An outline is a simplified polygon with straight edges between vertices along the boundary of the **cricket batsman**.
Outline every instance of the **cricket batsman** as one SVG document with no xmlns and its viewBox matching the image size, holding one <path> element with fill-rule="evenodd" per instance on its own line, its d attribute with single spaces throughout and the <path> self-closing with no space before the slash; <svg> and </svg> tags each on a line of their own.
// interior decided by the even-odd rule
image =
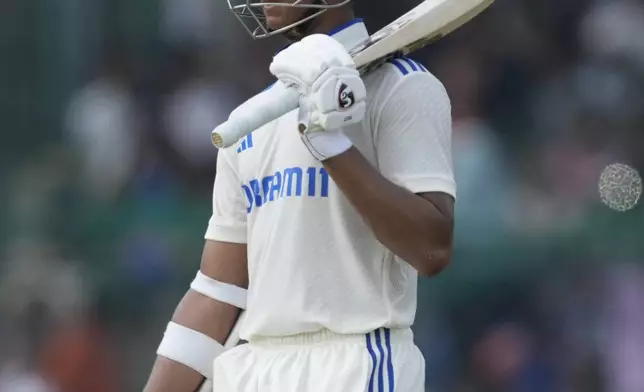
<svg viewBox="0 0 644 392">
<path fill-rule="evenodd" d="M 149 392 L 195 392 L 208 382 L 214 392 L 424 392 L 426 365 L 409 329 L 415 318 L 418 274 L 431 277 L 444 269 L 451 259 L 455 194 L 451 152 L 451 111 L 449 98 L 442 84 L 424 66 L 406 57 L 394 58 L 361 78 L 349 52 L 370 36 L 362 20 L 355 19 L 350 0 L 276 0 L 258 3 L 228 1 L 231 9 L 256 39 L 281 34 L 292 43 L 274 57 L 269 69 L 277 81 L 266 92 L 246 102 L 239 110 L 248 110 L 287 86 L 297 88 L 301 96 L 299 108 L 260 128 L 230 148 L 219 151 L 213 198 L 213 213 L 207 229 L 200 269 L 169 323 L 157 352 L 158 356 L 144 391 Z M 244 314 L 239 337 L 248 342 L 227 350 L 223 346 L 243 309 Z"/>
</svg>

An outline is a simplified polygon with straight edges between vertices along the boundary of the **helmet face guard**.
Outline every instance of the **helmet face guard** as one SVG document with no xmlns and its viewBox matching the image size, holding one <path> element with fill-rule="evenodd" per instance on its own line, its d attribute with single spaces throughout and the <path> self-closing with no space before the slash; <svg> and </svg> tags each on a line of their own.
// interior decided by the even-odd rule
<svg viewBox="0 0 644 392">
<path fill-rule="evenodd" d="M 285 33 L 315 18 L 329 9 L 343 7 L 353 0 L 342 0 L 335 4 L 328 4 L 328 0 L 315 0 L 311 3 L 304 3 L 305 0 L 296 0 L 291 3 L 275 2 L 256 0 L 227 0 L 229 8 L 238 19 L 253 38 L 257 39 L 264 38 Z M 308 10 L 302 19 L 274 31 L 267 26 L 263 9 L 263 6 L 300 8 Z"/>
</svg>

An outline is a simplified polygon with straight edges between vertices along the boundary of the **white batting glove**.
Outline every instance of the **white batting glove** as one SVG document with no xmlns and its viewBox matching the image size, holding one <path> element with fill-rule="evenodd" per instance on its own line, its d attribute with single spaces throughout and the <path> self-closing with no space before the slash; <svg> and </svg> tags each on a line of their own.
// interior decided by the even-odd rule
<svg viewBox="0 0 644 392">
<path fill-rule="evenodd" d="M 361 122 L 364 118 L 366 109 L 366 89 L 353 60 L 343 45 L 329 36 L 321 34 L 315 34 L 306 37 L 277 54 L 270 66 L 270 72 L 287 86 L 296 88 L 300 94 L 298 120 L 300 133 L 303 141 L 313 156 L 321 161 L 343 153 L 351 147 L 352 143 L 342 130 L 344 126 Z"/>
</svg>

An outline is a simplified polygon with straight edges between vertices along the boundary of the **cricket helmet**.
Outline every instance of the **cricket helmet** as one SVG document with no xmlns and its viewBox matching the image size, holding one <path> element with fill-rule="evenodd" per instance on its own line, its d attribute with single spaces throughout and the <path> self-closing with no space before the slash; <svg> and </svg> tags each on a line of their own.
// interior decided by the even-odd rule
<svg viewBox="0 0 644 392">
<path fill-rule="evenodd" d="M 238 19 L 253 38 L 257 39 L 264 38 L 289 32 L 297 28 L 303 28 L 315 18 L 330 9 L 345 6 L 353 0 L 343 0 L 335 1 L 330 4 L 328 0 L 313 0 L 311 3 L 304 0 L 296 0 L 292 2 L 276 2 L 257 0 L 227 0 L 229 8 Z M 271 29 L 267 26 L 263 8 L 264 6 L 287 7 L 293 7 L 305 9 L 307 10 L 302 18 L 296 22 L 290 24 L 275 30 Z"/>
</svg>

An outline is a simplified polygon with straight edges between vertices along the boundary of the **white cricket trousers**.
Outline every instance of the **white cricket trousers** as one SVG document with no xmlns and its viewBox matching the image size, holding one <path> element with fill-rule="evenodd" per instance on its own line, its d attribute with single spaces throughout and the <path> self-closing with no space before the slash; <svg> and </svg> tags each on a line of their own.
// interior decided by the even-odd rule
<svg viewBox="0 0 644 392">
<path fill-rule="evenodd" d="M 424 392 L 425 362 L 421 352 L 413 342 L 413 332 L 409 329 L 394 329 L 382 328 L 367 334 L 351 335 L 340 335 L 325 331 L 299 335 L 291 337 L 263 339 L 240 345 L 220 355 L 214 362 L 213 391 L 220 392 Z"/>
</svg>

